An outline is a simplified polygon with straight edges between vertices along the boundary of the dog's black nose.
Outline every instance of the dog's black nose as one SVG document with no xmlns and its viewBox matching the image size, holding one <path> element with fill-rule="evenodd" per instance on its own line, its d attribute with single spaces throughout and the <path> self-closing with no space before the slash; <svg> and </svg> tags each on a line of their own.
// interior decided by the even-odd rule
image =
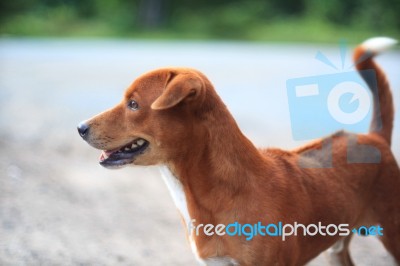
<svg viewBox="0 0 400 266">
<path fill-rule="evenodd" d="M 87 137 L 89 129 L 89 127 L 85 122 L 81 122 L 78 126 L 77 129 L 79 133 L 80 136 L 85 139 L 85 137 Z"/>
</svg>

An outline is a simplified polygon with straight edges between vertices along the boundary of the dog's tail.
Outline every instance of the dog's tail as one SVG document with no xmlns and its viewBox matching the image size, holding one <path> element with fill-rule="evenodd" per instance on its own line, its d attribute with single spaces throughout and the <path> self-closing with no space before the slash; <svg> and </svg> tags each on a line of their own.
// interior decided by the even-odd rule
<svg viewBox="0 0 400 266">
<path fill-rule="evenodd" d="M 358 46 L 355 49 L 353 58 L 357 69 L 371 90 L 374 98 L 373 116 L 370 128 L 370 132 L 373 132 L 383 137 L 390 145 L 393 126 L 394 112 L 394 108 L 393 99 L 385 73 L 381 69 L 374 61 L 373 57 L 395 45 L 397 41 L 393 39 L 385 37 L 376 37 L 367 40 Z M 362 72 L 362 70 L 367 70 L 369 69 L 375 70 L 376 79 L 371 77 L 370 73 Z"/>
</svg>

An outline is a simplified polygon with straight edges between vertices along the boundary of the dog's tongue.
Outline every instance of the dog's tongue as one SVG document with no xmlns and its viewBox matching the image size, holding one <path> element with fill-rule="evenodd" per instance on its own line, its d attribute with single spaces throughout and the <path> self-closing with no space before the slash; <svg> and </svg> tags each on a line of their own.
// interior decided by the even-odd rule
<svg viewBox="0 0 400 266">
<path fill-rule="evenodd" d="M 101 161 L 108 158 L 110 155 L 119 150 L 120 149 L 116 149 L 112 150 L 103 150 L 101 154 L 100 155 L 100 159 L 99 157 L 100 161 Z"/>
<path fill-rule="evenodd" d="M 119 149 L 114 149 L 116 150 L 109 150 L 103 151 L 104 155 L 106 155 L 108 157 L 113 153 L 117 151 Z"/>
</svg>

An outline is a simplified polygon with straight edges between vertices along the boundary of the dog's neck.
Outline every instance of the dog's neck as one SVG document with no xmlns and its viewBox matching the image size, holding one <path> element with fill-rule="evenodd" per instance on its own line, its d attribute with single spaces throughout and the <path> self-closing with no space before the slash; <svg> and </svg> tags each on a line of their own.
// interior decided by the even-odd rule
<svg viewBox="0 0 400 266">
<path fill-rule="evenodd" d="M 205 127 L 203 125 L 203 134 L 198 134 L 194 132 L 189 139 L 188 145 L 191 149 L 167 164 L 169 169 L 182 185 L 186 198 L 189 211 L 191 218 L 197 219 L 199 217 L 210 222 L 215 222 L 215 216 L 229 209 L 229 202 L 240 197 L 245 197 L 253 191 L 254 181 L 257 176 L 263 176 L 267 175 L 268 167 L 268 160 L 262 156 L 255 146 L 243 135 L 236 123 L 222 102 L 218 102 L 214 104 L 217 108 L 215 108 L 207 114 Z"/>
<path fill-rule="evenodd" d="M 180 212 L 187 230 L 192 219 L 197 224 L 227 224 L 239 220 L 246 219 L 247 210 L 253 209 L 247 204 L 253 200 L 254 191 L 259 190 L 260 178 L 272 174 L 274 161 L 263 156 L 255 146 L 243 135 L 235 121 L 219 97 L 215 95 L 215 99 L 208 99 L 208 105 L 202 108 L 208 112 L 200 114 L 198 121 L 193 121 L 192 131 L 189 126 L 187 134 L 182 140 L 179 147 L 179 153 L 175 153 L 171 160 L 161 169 L 164 179 Z M 218 256 L 226 253 L 219 237 L 194 236 L 193 232 L 187 231 L 194 253 L 205 258 Z"/>
</svg>

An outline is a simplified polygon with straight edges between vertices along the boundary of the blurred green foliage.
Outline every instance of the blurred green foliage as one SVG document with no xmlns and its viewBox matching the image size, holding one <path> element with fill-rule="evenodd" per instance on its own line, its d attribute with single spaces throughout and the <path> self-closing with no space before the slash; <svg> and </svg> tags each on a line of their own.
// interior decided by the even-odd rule
<svg viewBox="0 0 400 266">
<path fill-rule="evenodd" d="M 328 1 L 318 0 L 212 0 L 195 1 L 173 0 L 13 0 L 0 2 L 0 34 L 10 36 L 63 36 L 161 38 L 222 39 L 253 40 L 284 41 L 305 41 L 336 42 L 338 38 L 345 38 L 352 42 L 357 42 L 373 35 L 389 35 L 395 37 L 400 37 L 400 0 L 332 0 Z"/>
</svg>

